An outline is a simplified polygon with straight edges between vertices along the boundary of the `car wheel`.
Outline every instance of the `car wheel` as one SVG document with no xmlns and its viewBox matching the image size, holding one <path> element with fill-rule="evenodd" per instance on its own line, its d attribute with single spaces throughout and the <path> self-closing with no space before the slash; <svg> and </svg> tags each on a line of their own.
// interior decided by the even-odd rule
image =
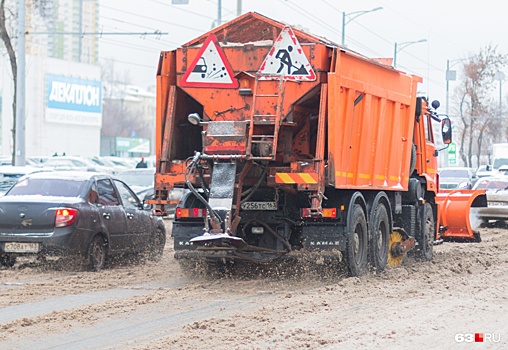
<svg viewBox="0 0 508 350">
<path fill-rule="evenodd" d="M 150 245 L 149 246 L 149 260 L 154 261 L 160 261 L 163 255 L 164 248 L 166 243 L 166 234 L 164 229 L 158 226 L 152 237 L 152 240 Z"/>
<path fill-rule="evenodd" d="M 16 262 L 16 257 L 8 255 L 4 255 L 0 257 L 0 265 L 11 268 L 12 267 L 13 267 Z"/>
<path fill-rule="evenodd" d="M 104 239 L 100 236 L 95 236 L 90 245 L 88 251 L 88 269 L 91 271 L 99 271 L 105 266 L 106 258 L 106 247 Z"/>
</svg>

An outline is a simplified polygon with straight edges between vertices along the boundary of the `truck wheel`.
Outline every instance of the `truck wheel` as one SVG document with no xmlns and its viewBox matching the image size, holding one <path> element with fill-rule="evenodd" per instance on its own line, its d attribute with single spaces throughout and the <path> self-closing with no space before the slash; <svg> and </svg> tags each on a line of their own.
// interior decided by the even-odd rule
<svg viewBox="0 0 508 350">
<path fill-rule="evenodd" d="M 367 266 L 368 240 L 367 223 L 363 208 L 358 204 L 354 204 L 351 210 L 351 220 L 348 222 L 347 227 L 348 236 L 346 250 L 347 265 L 349 270 L 350 276 L 359 276 L 364 274 Z"/>
<path fill-rule="evenodd" d="M 159 227 L 158 226 L 152 238 L 152 242 L 149 246 L 149 260 L 154 261 L 156 262 L 161 260 L 163 253 L 166 241 L 166 237 L 165 230 Z"/>
<path fill-rule="evenodd" d="M 433 243 L 435 239 L 435 225 L 433 212 L 432 207 L 429 203 L 425 203 L 422 209 L 421 224 L 421 232 L 418 238 L 418 247 L 417 251 L 420 258 L 427 261 L 431 260 L 433 255 Z"/>
<path fill-rule="evenodd" d="M 100 236 L 95 236 L 90 245 L 88 251 L 88 269 L 95 272 L 99 271 L 104 267 L 106 259 L 106 247 L 104 239 Z"/>
<path fill-rule="evenodd" d="M 370 228 L 370 251 L 371 263 L 377 272 L 381 272 L 386 268 L 388 257 L 390 235 L 391 231 L 388 213 L 385 205 L 378 203 L 378 204 L 374 211 Z"/>
</svg>

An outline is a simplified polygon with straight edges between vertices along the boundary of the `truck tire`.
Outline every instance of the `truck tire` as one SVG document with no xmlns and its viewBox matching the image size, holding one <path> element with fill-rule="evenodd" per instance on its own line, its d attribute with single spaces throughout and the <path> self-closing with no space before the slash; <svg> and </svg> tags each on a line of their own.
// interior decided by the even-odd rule
<svg viewBox="0 0 508 350">
<path fill-rule="evenodd" d="M 388 258 L 389 244 L 391 231 L 388 213 L 385 205 L 381 203 L 378 203 L 371 216 L 370 235 L 370 253 L 371 265 L 378 273 L 383 271 L 386 267 Z"/>
<path fill-rule="evenodd" d="M 417 256 L 423 260 L 428 261 L 432 260 L 433 252 L 433 243 L 435 239 L 435 224 L 433 212 L 432 207 L 430 203 L 425 203 L 421 210 L 421 217 L 420 234 L 418 235 L 418 239 Z"/>
<path fill-rule="evenodd" d="M 351 219 L 347 224 L 347 230 L 346 259 L 347 264 L 350 276 L 360 276 L 364 274 L 367 266 L 368 246 L 368 238 L 367 223 L 365 213 L 361 205 L 357 204 L 352 204 L 354 205 L 350 209 L 352 214 L 347 216 Z"/>
</svg>

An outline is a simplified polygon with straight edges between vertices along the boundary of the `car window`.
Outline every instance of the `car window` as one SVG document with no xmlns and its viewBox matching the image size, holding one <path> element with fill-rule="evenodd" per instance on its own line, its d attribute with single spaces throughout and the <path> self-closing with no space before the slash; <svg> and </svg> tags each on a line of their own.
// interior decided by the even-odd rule
<svg viewBox="0 0 508 350">
<path fill-rule="evenodd" d="M 94 182 L 91 187 L 88 193 L 87 198 L 90 203 L 95 204 L 99 203 L 97 187 L 96 183 Z"/>
<path fill-rule="evenodd" d="M 469 173 L 468 170 L 462 169 L 444 169 L 439 173 L 440 177 L 450 177 L 463 178 L 467 178 L 469 177 Z"/>
<path fill-rule="evenodd" d="M 153 186 L 154 180 L 154 173 L 152 172 L 134 172 L 132 173 L 128 172 L 124 172 L 126 173 L 119 174 L 118 177 L 119 178 L 123 181 L 131 186 L 145 186 L 143 187 Z"/>
<path fill-rule="evenodd" d="M 85 185 L 85 182 L 76 180 L 58 179 L 39 179 L 25 178 L 14 185 L 6 195 L 12 196 L 21 195 L 34 195 L 51 196 L 74 197 L 78 197 Z"/>
<path fill-rule="evenodd" d="M 109 179 L 102 179 L 97 181 L 97 190 L 99 198 L 99 203 L 103 205 L 120 205 L 119 199 L 117 194 L 113 186 L 113 185 Z"/>
<path fill-rule="evenodd" d="M 116 186 L 120 194 L 121 199 L 124 206 L 126 208 L 130 209 L 139 208 L 140 204 L 139 200 L 135 194 L 122 182 L 117 180 L 114 180 Z"/>
</svg>

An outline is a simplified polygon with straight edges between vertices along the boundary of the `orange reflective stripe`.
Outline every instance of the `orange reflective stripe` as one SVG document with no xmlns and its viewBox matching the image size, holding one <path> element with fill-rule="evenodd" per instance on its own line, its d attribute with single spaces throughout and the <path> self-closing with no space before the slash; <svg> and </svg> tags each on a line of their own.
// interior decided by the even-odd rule
<svg viewBox="0 0 508 350">
<path fill-rule="evenodd" d="M 315 173 L 275 173 L 275 183 L 294 184 L 318 184 L 318 175 Z"/>
</svg>

